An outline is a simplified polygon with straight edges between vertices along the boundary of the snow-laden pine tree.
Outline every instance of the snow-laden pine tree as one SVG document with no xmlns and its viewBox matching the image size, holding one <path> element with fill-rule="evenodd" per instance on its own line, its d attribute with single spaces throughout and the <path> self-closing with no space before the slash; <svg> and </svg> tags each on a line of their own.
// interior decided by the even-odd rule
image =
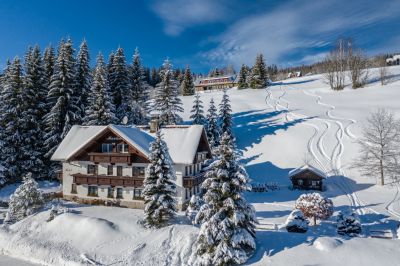
<svg viewBox="0 0 400 266">
<path fill-rule="evenodd" d="M 23 84 L 22 67 L 19 59 L 17 56 L 4 72 L 2 87 L 0 94 L 0 121 L 2 124 L 2 130 L 0 131 L 1 153 L 1 163 L 3 167 L 0 172 L 0 184 L 4 184 L 6 182 L 14 182 L 20 180 L 24 171 L 21 163 L 24 158 L 22 150 L 23 140 L 23 136 L 21 131 L 20 122 L 22 108 L 21 93 L 23 90 Z"/>
<path fill-rule="evenodd" d="M 171 65 L 168 59 L 166 59 L 163 64 L 163 67 L 160 72 L 161 82 L 157 84 L 155 97 L 154 102 L 154 110 L 158 112 L 160 116 L 160 120 L 161 124 L 179 124 L 182 120 L 178 113 L 183 112 L 182 102 L 179 96 L 179 92 L 178 85 L 177 81 L 173 77 L 173 70 Z"/>
<path fill-rule="evenodd" d="M 151 84 L 154 88 L 159 82 L 159 76 L 158 72 L 156 68 L 152 68 L 151 71 Z"/>
<path fill-rule="evenodd" d="M 115 107 L 112 102 L 107 77 L 106 68 L 102 54 L 100 53 L 97 58 L 97 61 L 93 79 L 90 90 L 90 96 L 88 101 L 88 105 L 86 109 L 86 115 L 84 121 L 84 125 L 106 125 L 116 123 L 117 119 L 115 115 Z"/>
<path fill-rule="evenodd" d="M 149 96 L 149 91 L 148 93 L 149 86 L 145 80 L 144 70 L 141 63 L 140 54 L 138 48 L 136 48 L 134 53 L 132 66 L 130 68 L 129 78 L 131 98 L 128 114 L 127 113 L 128 120 L 128 124 L 132 124 L 139 125 L 147 123 L 147 113 L 149 108 L 148 104 Z"/>
<path fill-rule="evenodd" d="M 204 203 L 196 217 L 195 223 L 201 223 L 200 231 L 194 246 L 194 250 L 189 262 L 192 265 L 232 265 L 244 263 L 252 255 L 256 248 L 255 237 L 255 228 L 256 220 L 254 208 L 244 199 L 243 192 L 250 189 L 248 184 L 249 179 L 244 167 L 239 164 L 231 144 L 232 140 L 231 135 L 224 133 L 222 137 L 218 153 L 220 157 L 209 166 L 209 170 L 206 174 L 206 179 L 203 183 L 202 188 L 206 191 L 203 197 Z"/>
<path fill-rule="evenodd" d="M 146 176 L 144 182 L 144 186 L 143 193 L 145 206 L 144 213 L 145 214 L 144 223 L 147 227 L 161 227 L 165 225 L 174 217 L 176 213 L 175 186 L 174 181 L 176 178 L 173 169 L 172 162 L 169 155 L 167 146 L 162 139 L 162 134 L 158 131 L 155 139 L 150 146 L 150 163 L 146 170 Z"/>
<path fill-rule="evenodd" d="M 193 81 L 193 77 L 189 66 L 187 66 L 184 73 L 183 78 L 181 85 L 181 89 L 182 93 L 184 96 L 193 95 L 195 94 L 195 90 Z"/>
<path fill-rule="evenodd" d="M 112 60 L 108 75 L 110 89 L 113 99 L 116 110 L 116 115 L 120 122 L 128 114 L 129 110 L 129 105 L 131 101 L 131 96 L 129 86 L 129 76 L 128 69 L 125 56 L 124 51 L 120 46 L 112 56 Z"/>
<path fill-rule="evenodd" d="M 238 83 L 237 85 L 238 89 L 244 89 L 249 87 L 249 84 L 247 83 L 248 79 L 249 71 L 248 67 L 244 64 L 242 64 L 239 74 Z"/>
<path fill-rule="evenodd" d="M 249 80 L 250 84 L 249 84 L 251 88 L 256 89 L 260 89 L 266 87 L 268 84 L 268 78 L 266 64 L 265 65 L 263 54 L 258 54 L 254 65 L 251 71 Z"/>
<path fill-rule="evenodd" d="M 24 159 L 20 162 L 24 170 L 23 175 L 26 175 L 29 171 L 35 179 L 47 177 L 47 173 L 45 170 L 45 155 L 46 151 L 44 148 L 44 133 L 45 127 L 43 119 L 47 112 L 46 104 L 47 90 L 42 59 L 39 47 L 37 46 L 33 48 L 30 48 L 25 57 L 25 62 L 24 66 L 25 70 L 25 74 L 23 80 L 24 88 L 21 92 L 20 97 L 22 104 L 20 119 L 20 128 L 22 136 L 22 144 L 21 151 L 23 154 Z"/>
<path fill-rule="evenodd" d="M 78 124 L 81 119 L 81 111 L 75 91 L 76 87 L 76 78 L 75 71 L 76 69 L 74 55 L 74 50 L 72 46 L 72 41 L 69 40 L 65 42 L 62 40 L 59 46 L 57 58 L 54 68 L 54 74 L 52 75 L 49 90 L 47 97 L 47 101 L 51 106 L 51 110 L 45 117 L 46 128 L 45 139 L 45 144 L 47 152 L 45 157 L 50 157 L 73 125 Z"/>
<path fill-rule="evenodd" d="M 11 196 L 9 203 L 9 208 L 4 219 L 4 223 L 11 224 L 21 220 L 32 214 L 36 213 L 44 204 L 44 200 L 41 192 L 36 181 L 32 177 L 29 172 L 23 179 L 22 183 Z"/>
<path fill-rule="evenodd" d="M 50 46 L 45 49 L 43 57 L 44 78 L 44 82 L 46 87 L 48 88 L 50 86 L 51 78 L 54 73 L 55 57 L 54 48 L 51 46 Z M 47 109 L 50 110 L 50 108 Z"/>
<path fill-rule="evenodd" d="M 341 212 L 339 212 L 337 219 L 337 233 L 341 235 L 346 235 L 352 237 L 359 235 L 362 231 L 362 228 L 361 223 L 357 214 L 353 212 L 350 214 L 345 214 Z"/>
<path fill-rule="evenodd" d="M 215 106 L 213 98 L 211 98 L 209 107 L 207 115 L 206 125 L 205 127 L 207 135 L 208 140 L 210 144 L 210 146 L 213 150 L 218 146 L 219 142 L 219 131 L 220 133 L 218 122 L 217 108 Z"/>
<path fill-rule="evenodd" d="M 203 125 L 205 124 L 205 120 L 203 108 L 203 103 L 200 98 L 200 95 L 197 93 L 194 97 L 193 107 L 192 107 L 190 119 L 192 119 L 192 124 L 197 125 Z"/>
<path fill-rule="evenodd" d="M 85 110 L 88 104 L 88 100 L 90 92 L 91 82 L 91 71 L 89 63 L 90 63 L 90 58 L 87 43 L 84 39 L 80 46 L 80 48 L 77 56 L 76 69 L 76 90 L 81 111 L 82 111 L 81 116 L 83 119 L 85 116 Z"/>
<path fill-rule="evenodd" d="M 223 95 L 221 102 L 219 106 L 219 116 L 220 130 L 221 134 L 219 135 L 222 135 L 222 133 L 226 133 L 230 135 L 231 136 L 233 136 L 232 129 L 232 114 L 231 116 L 232 111 L 229 97 L 226 90 L 224 90 Z"/>
</svg>

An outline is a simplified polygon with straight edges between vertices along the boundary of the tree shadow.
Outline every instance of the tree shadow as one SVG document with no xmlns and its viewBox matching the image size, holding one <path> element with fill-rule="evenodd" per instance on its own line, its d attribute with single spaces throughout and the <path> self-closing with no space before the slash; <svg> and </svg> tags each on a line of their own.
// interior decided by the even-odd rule
<svg viewBox="0 0 400 266">
<path fill-rule="evenodd" d="M 240 150 L 244 150 L 248 147 L 250 147 L 261 142 L 262 138 L 267 135 L 275 135 L 277 130 L 287 130 L 288 128 L 311 118 L 301 119 L 296 119 L 292 121 L 282 123 L 281 115 L 282 115 L 288 112 L 287 110 L 267 112 L 264 108 L 260 110 L 257 110 L 241 112 L 233 114 L 232 118 L 234 127 L 233 129 L 235 136 L 237 140 L 237 146 Z"/>
<path fill-rule="evenodd" d="M 294 85 L 303 84 L 311 82 L 318 80 L 319 79 L 314 78 L 314 79 L 303 80 L 299 81 L 289 81 L 273 83 L 272 86 L 287 85 Z"/>
</svg>

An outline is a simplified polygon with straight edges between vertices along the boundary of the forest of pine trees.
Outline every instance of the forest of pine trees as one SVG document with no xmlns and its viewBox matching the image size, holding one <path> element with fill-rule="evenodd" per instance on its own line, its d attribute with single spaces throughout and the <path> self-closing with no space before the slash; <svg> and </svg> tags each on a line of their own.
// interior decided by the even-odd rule
<svg viewBox="0 0 400 266">
<path fill-rule="evenodd" d="M 51 46 L 44 49 L 43 54 L 38 46 L 28 48 L 23 61 L 16 57 L 12 60 L 8 60 L 5 68 L 0 75 L 0 144 L 2 151 L 0 158 L 0 185 L 21 181 L 21 177 L 31 173 L 34 179 L 52 178 L 60 166 L 50 161 L 51 156 L 73 125 L 101 125 L 113 123 L 118 124 L 125 122 L 131 125 L 142 125 L 148 123 L 150 110 L 160 110 L 165 123 L 178 124 L 182 120 L 179 115 L 183 110 L 179 96 L 184 90 L 187 95 L 194 95 L 193 75 L 187 66 L 185 70 L 173 69 L 168 60 L 160 69 L 144 67 L 139 52 L 136 47 L 131 63 L 127 62 L 124 50 L 120 47 L 110 55 L 107 63 L 100 53 L 93 68 L 90 63 L 91 60 L 88 43 L 84 39 L 76 51 L 71 39 L 61 40 L 56 50 Z M 151 94 L 156 94 L 154 107 L 149 105 Z"/>
</svg>

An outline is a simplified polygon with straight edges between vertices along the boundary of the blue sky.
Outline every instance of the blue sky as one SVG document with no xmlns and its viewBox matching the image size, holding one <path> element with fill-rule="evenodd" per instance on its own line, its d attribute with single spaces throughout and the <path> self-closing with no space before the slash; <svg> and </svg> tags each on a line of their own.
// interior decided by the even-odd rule
<svg viewBox="0 0 400 266">
<path fill-rule="evenodd" d="M 99 51 L 106 55 L 119 46 L 124 48 L 129 62 L 136 46 L 139 47 L 144 64 L 150 66 L 160 66 L 164 58 L 169 57 L 176 67 L 184 67 L 187 63 L 196 71 L 208 71 L 209 68 L 232 64 L 237 68 L 243 63 L 252 64 L 257 53 L 261 52 L 265 55 L 267 62 L 285 66 L 314 62 L 324 57 L 339 36 L 350 36 L 354 38 L 357 45 L 372 54 L 400 51 L 400 0 L 371 1 L 363 0 L 322 0 L 318 1 L 304 0 L 202 0 L 115 0 L 111 1 L 101 0 L 19 0 L 0 0 L 0 63 L 3 67 L 5 60 L 16 55 L 23 56 L 27 46 L 37 44 L 44 47 L 51 43 L 56 46 L 61 38 L 71 36 L 77 48 L 83 38 L 87 39 L 93 60 Z"/>
</svg>

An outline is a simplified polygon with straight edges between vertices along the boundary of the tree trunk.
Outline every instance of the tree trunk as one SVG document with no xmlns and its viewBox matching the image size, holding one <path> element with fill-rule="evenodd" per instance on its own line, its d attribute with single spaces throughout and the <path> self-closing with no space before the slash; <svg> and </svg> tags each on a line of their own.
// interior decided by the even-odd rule
<svg viewBox="0 0 400 266">
<path fill-rule="evenodd" d="M 383 162 L 384 161 L 380 160 L 380 175 L 381 173 L 380 180 L 380 185 L 382 185 L 383 187 L 384 183 L 384 175 L 383 166 Z"/>
<path fill-rule="evenodd" d="M 313 217 L 314 221 L 314 226 L 316 226 L 317 225 L 317 221 L 316 216 Z"/>
</svg>

